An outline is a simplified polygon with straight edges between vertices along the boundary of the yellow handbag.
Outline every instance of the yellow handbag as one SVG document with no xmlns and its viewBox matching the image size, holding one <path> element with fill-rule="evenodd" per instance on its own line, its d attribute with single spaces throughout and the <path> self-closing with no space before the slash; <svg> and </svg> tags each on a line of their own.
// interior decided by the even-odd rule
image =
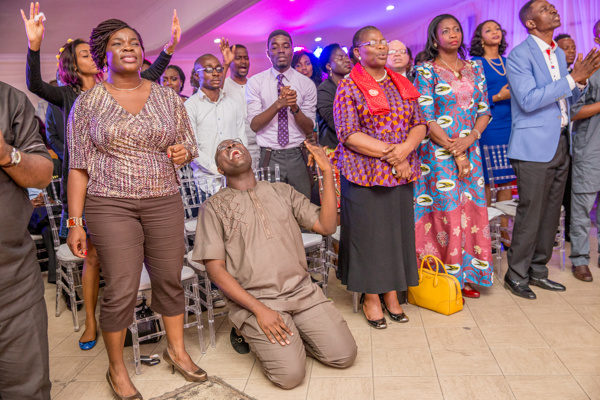
<svg viewBox="0 0 600 400">
<path fill-rule="evenodd" d="M 446 315 L 450 315 L 463 309 L 463 301 L 459 280 L 446 272 L 443 262 L 436 257 L 431 255 L 426 255 L 422 260 L 419 270 L 419 285 L 415 287 L 408 287 L 408 303 L 416 305 Z M 434 262 L 436 267 L 434 272 L 431 266 L 431 262 Z M 425 262 L 429 268 L 424 268 Z M 444 271 L 440 272 L 440 266 Z"/>
</svg>

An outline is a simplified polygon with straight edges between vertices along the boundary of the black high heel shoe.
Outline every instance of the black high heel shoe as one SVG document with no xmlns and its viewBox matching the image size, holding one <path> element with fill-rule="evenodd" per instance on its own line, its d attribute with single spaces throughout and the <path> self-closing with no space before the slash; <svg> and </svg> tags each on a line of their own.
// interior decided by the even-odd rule
<svg viewBox="0 0 600 400">
<path fill-rule="evenodd" d="M 364 292 L 361 296 L 360 300 L 360 304 L 362 304 L 362 309 L 366 319 L 369 325 L 376 329 L 383 329 L 387 328 L 387 322 L 384 316 L 383 318 L 382 318 L 378 320 L 369 320 L 364 310 L 364 302 L 365 296 Z"/>
<path fill-rule="evenodd" d="M 380 300 L 384 311 L 387 311 L 390 317 L 393 321 L 401 323 L 405 323 L 409 322 L 409 319 L 407 315 L 403 312 L 399 314 L 392 313 L 387 307 L 384 300 L 383 295 L 380 295 Z"/>
</svg>

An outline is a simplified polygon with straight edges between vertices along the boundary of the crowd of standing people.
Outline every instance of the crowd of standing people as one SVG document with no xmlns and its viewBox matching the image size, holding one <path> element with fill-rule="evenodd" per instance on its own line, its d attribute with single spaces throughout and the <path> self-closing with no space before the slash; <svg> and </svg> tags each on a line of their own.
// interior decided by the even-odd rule
<svg viewBox="0 0 600 400">
<path fill-rule="evenodd" d="M 189 164 L 197 180 L 225 179 L 228 185 L 206 201 L 199 213 L 192 261 L 204 264 L 212 282 L 234 303 L 228 314 L 234 327 L 230 335 L 255 353 L 270 381 L 287 390 L 303 382 L 306 352 L 330 367 L 345 368 L 353 364 L 358 347 L 342 316 L 308 274 L 301 230 L 330 235 L 340 226 L 338 278 L 351 291 L 360 293 L 366 323 L 379 330 L 388 327 L 385 311 L 393 322 L 408 323 L 402 294 L 418 283 L 418 265 L 426 255 L 436 255 L 460 284 L 464 298 L 480 298 L 479 288 L 493 285 L 492 247 L 487 208 L 490 202 L 489 160 L 484 160 L 482 146 L 507 145 L 511 167 L 499 171 L 500 176 L 515 175 L 519 198 L 512 234 L 503 233 L 509 261 L 503 284 L 515 295 L 535 300 L 531 285 L 556 292 L 567 289 L 547 276 L 563 200 L 569 212 L 572 270 L 577 279 L 590 282 L 589 216 L 600 188 L 593 172 L 600 148 L 596 133 L 600 128 L 600 52 L 593 48 L 585 57 L 577 54 L 574 40 L 567 34 L 554 35 L 561 18 L 553 5 L 544 0 L 530 0 L 522 6 L 518 17 L 529 35 L 505 57 L 508 44 L 500 22 L 489 20 L 477 25 L 468 49 L 460 20 L 449 14 L 438 15 L 429 23 L 425 48 L 416 55 L 401 41 L 370 25 L 356 30 L 349 50 L 336 42 L 326 46 L 318 57 L 306 50 L 295 52 L 291 34 L 283 29 L 270 32 L 264 45 L 272 67 L 251 76 L 247 46 L 220 39 L 219 54 L 206 53 L 197 58 L 188 81 L 194 92 L 189 98 L 181 94 L 187 79 L 183 70 L 170 61 L 182 34 L 175 11 L 169 40 L 153 64 L 145 59 L 143 40 L 137 29 L 118 19 L 105 20 L 92 29 L 89 39 L 68 40 L 58 54 L 57 87 L 41 80 L 40 52 L 45 26 L 38 2 L 30 6 L 29 17 L 21 10 L 28 40 L 26 81 L 28 89 L 62 112 L 62 117 L 47 113 L 63 124 L 48 133 L 62 163 L 61 196 L 63 211 L 60 230 L 74 256 L 84 259 L 82 282 L 86 321 L 79 345 L 83 352 L 94 347 L 101 332 L 109 359 L 106 378 L 116 399 L 143 398 L 128 376 L 123 354 L 126 329 L 131 324 L 142 267 L 147 269 L 152 285 L 152 310 L 162 315 L 168 343 L 162 358 L 189 381 L 204 382 L 208 374 L 192 360 L 183 342 L 184 294 L 179 277 L 184 260 L 184 212 L 179 190 L 179 170 Z M 47 187 L 52 169 L 31 105 L 22 93 L 0 82 L 0 94 L 9 106 L 0 113 L 1 216 L 16 229 L 0 233 L 3 245 L 0 278 L 0 399 L 49 399 L 47 317 L 40 275 L 26 227 L 32 209 L 23 189 Z M 498 201 L 513 199 L 513 178 L 494 181 Z M 279 170 L 280 183 L 257 182 L 253 171 L 266 167 Z M 98 325 L 95 315 L 101 273 L 105 282 Z M 592 33 L 600 46 L 600 20 Z"/>
</svg>

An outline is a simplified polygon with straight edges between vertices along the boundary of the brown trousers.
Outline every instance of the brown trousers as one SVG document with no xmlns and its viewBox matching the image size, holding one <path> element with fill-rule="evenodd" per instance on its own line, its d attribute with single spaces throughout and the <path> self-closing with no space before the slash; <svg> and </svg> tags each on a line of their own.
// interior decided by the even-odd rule
<svg viewBox="0 0 600 400">
<path fill-rule="evenodd" d="M 248 318 L 241 327 L 241 333 L 261 363 L 265 374 L 273 383 L 285 389 L 291 389 L 302 383 L 305 375 L 305 363 L 307 351 L 318 360 L 324 364 L 337 368 L 346 368 L 352 365 L 357 355 L 357 345 L 345 321 L 332 302 L 328 301 L 317 305 L 306 310 L 294 313 L 280 312 L 285 324 L 295 335 L 288 337 L 290 344 L 285 346 L 270 342 L 258 324 L 254 315 Z"/>
<path fill-rule="evenodd" d="M 184 218 L 183 205 L 179 194 L 163 197 L 143 199 L 124 199 L 87 196 L 85 207 L 86 220 L 88 231 L 97 250 L 102 273 L 106 284 L 101 303 L 100 326 L 103 331 L 119 331 L 129 326 L 133 321 L 133 310 L 135 306 L 142 268 L 144 263 L 150 277 L 152 286 L 152 299 L 151 308 L 156 312 L 166 316 L 174 316 L 184 313 L 184 295 L 180 276 L 183 264 L 185 250 L 184 243 Z"/>
</svg>

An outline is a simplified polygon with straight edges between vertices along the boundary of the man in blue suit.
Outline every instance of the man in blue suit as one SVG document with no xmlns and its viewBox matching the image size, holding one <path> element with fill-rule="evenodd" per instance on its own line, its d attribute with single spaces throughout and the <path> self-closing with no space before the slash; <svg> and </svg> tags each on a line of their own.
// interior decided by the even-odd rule
<svg viewBox="0 0 600 400">
<path fill-rule="evenodd" d="M 564 53 L 553 40 L 554 30 L 560 26 L 560 17 L 553 5 L 544 0 L 534 0 L 526 2 L 518 14 L 521 21 L 530 34 L 527 39 L 512 50 L 507 61 L 508 77 L 511 94 L 512 126 L 508 155 L 517 176 L 519 199 L 513 232 L 512 245 L 508 252 L 508 270 L 505 276 L 505 284 L 515 295 L 530 299 L 537 297 L 528 285 L 534 285 L 547 290 L 564 291 L 564 286 L 548 279 L 547 263 L 551 257 L 569 165 L 569 139 L 570 103 L 578 99 L 586 81 L 600 66 L 600 54 L 594 49 L 584 59 L 580 55 L 574 65 L 573 71 L 569 75 Z"/>
</svg>

